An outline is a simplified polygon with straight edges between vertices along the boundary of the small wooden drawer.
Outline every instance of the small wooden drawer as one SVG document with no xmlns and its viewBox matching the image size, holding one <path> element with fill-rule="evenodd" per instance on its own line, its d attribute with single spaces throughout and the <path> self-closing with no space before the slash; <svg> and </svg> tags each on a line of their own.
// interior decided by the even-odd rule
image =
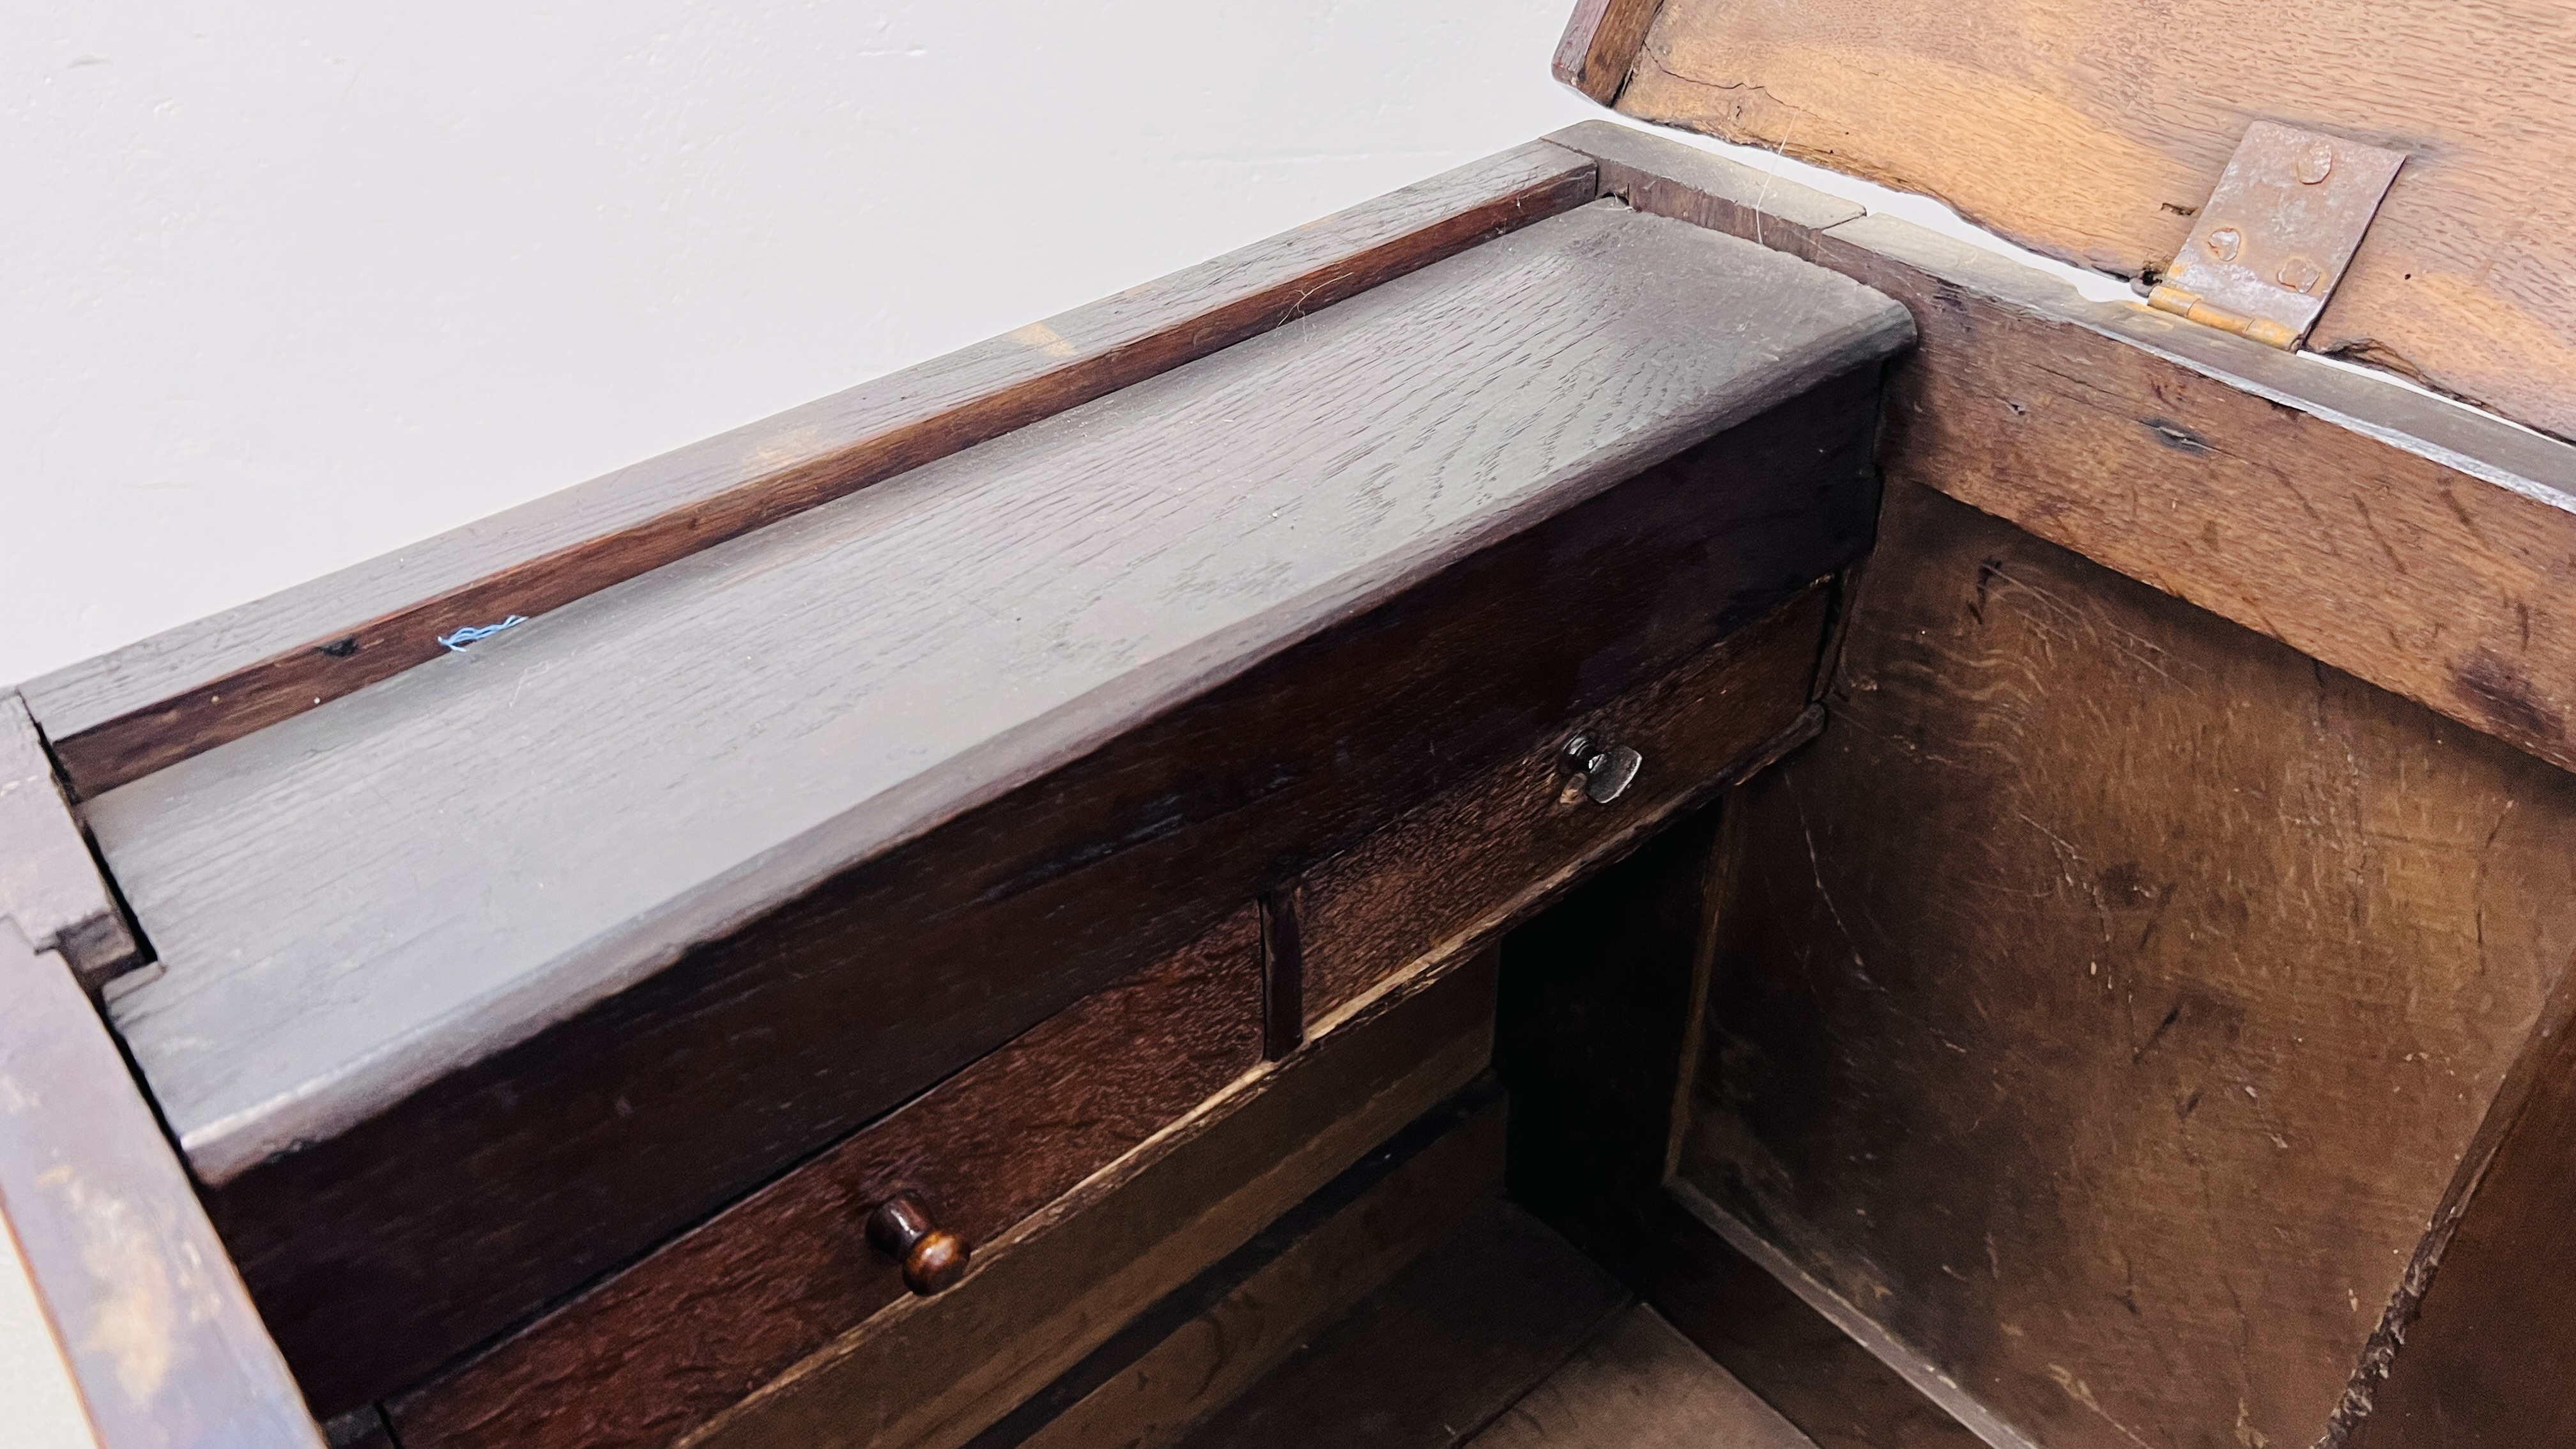
<svg viewBox="0 0 2576 1449">
<path fill-rule="evenodd" d="M 1659 822 L 1761 757 L 1762 746 L 1796 730 L 1807 708 L 1829 611 L 1831 586 L 1818 584 L 1678 667 L 1629 690 L 1521 754 L 1430 800 L 1307 875 L 1294 894 L 1306 1021 L 1311 1031 L 1419 958 L 1459 935 L 1489 933 L 1585 868 L 1620 852 Z M 1577 737 L 1642 756 L 1632 780 L 1612 800 L 1594 800 L 1564 746 Z"/>
<path fill-rule="evenodd" d="M 320 1413 L 396 1396 L 622 1269 L 1031 1030 L 1496 764 L 1555 749 L 1570 725 L 1696 657 L 1868 547 L 1881 362 L 1912 335 L 1896 304 L 1779 253 L 1607 202 L 1543 221 L 1275 332 L 703 552 L 82 802 L 88 826 L 162 966 L 109 1006 L 273 1335 Z"/>
<path fill-rule="evenodd" d="M 392 1423 L 406 1448 L 657 1445 L 705 1418 L 906 1293 L 896 1265 L 867 1242 L 870 1212 L 899 1192 L 914 1195 L 940 1227 L 980 1247 L 1168 1124 L 1262 1060 L 1261 963 L 1257 913 L 1247 906 L 1188 947 L 1058 1014 L 909 1104 L 474 1358 L 391 1404 Z"/>
</svg>

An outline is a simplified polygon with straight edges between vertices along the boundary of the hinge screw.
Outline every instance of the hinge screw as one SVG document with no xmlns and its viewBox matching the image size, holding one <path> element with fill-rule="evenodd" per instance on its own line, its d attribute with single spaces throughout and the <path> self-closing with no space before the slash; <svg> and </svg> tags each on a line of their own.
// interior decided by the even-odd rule
<svg viewBox="0 0 2576 1449">
<path fill-rule="evenodd" d="M 2241 233 L 2232 227 L 2218 229 L 2209 235 L 2204 244 L 2219 261 L 2231 261 L 2238 255 L 2242 240 Z"/>
<path fill-rule="evenodd" d="M 2331 173 L 2334 161 L 2334 153 L 2330 144 L 2322 140 L 2312 142 L 2299 152 L 2295 161 L 2295 174 L 2302 184 L 2314 185 L 2323 182 Z"/>
</svg>

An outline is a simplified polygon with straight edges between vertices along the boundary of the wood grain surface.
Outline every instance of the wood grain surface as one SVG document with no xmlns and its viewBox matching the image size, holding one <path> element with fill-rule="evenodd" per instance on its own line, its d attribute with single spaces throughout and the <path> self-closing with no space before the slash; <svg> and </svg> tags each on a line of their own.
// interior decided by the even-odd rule
<svg viewBox="0 0 2576 1449">
<path fill-rule="evenodd" d="M 781 1444 L 908 1449 L 956 1449 L 1083 1359 L 1125 1324 L 1217 1262 L 1388 1138 L 1472 1082 L 1490 1063 L 1494 977 L 1491 953 L 1464 951 L 1422 963 L 1404 982 L 1281 1063 L 1270 1064 L 1037 1215 L 984 1253 L 969 1279 L 941 1297 L 898 1301 L 680 1442 L 687 1449 L 760 1449 Z"/>
<path fill-rule="evenodd" d="M 537 615 L 656 567 L 1291 322 L 1382 282 L 1593 198 L 1589 165 L 1542 142 L 1470 164 L 1130 291 L 532 502 L 398 551 L 30 681 L 24 690 L 81 795 L 92 795 L 445 654 L 437 639 L 459 628 Z"/>
<path fill-rule="evenodd" d="M 2564 140 L 2576 126 L 2576 14 L 2541 0 L 2472 7 L 2330 3 L 2287 10 L 2253 0 L 2187 0 L 2146 13 L 2102 0 L 1820 0 L 1674 0 L 1663 7 L 1619 101 L 1623 111 L 1773 150 L 1946 201 L 1970 219 L 2053 256 L 2132 278 L 2167 265 L 2251 120 L 2273 119 L 2407 152 L 2410 157 L 2310 340 L 2311 347 L 2376 361 L 2555 433 L 2576 432 L 2576 189 L 2561 179 Z"/>
<path fill-rule="evenodd" d="M 38 731 L 18 695 L 0 692 L 0 917 L 11 920 L 34 951 L 58 953 L 92 990 L 136 964 L 141 952 L 70 808 Z"/>
<path fill-rule="evenodd" d="M 1727 867 L 1714 855 L 1729 795 L 1724 795 L 1523 925 L 1503 941 L 1504 985 L 1497 1018 L 1497 1067 L 1512 1091 L 1511 1183 L 1514 1196 L 1627 1282 L 1636 1293 L 1826 1449 L 1976 1449 L 1983 1443 L 1837 1326 L 1677 1203 L 1664 1186 L 1680 1084 L 1692 1077 L 1699 1003 L 1713 946 L 1713 894 Z"/>
<path fill-rule="evenodd" d="M 1691 1341 L 1824 1449 L 1993 1449 L 1990 1441 L 1970 1430 L 1786 1285 L 1661 1191 L 1586 1197 L 1576 1217 L 1551 1212 L 1548 1221 L 1615 1272 Z"/>
<path fill-rule="evenodd" d="M 1068 1374 L 975 1440 L 969 1449 L 1163 1449 L 1239 1395 L 1280 1360 L 1502 1194 L 1505 1106 L 1498 1086 L 1489 1076 L 1420 1119 L 1097 1350 Z"/>
<path fill-rule="evenodd" d="M 72 1376 L 98 1449 L 192 1449 L 250 1445 L 322 1449 L 322 1438 L 205 1216 L 185 1172 L 87 997 L 60 956 L 33 950 L 8 918 L 0 920 L 0 1151 L 0 1231 L 10 1235 Z M 10 1436 L 10 1409 L 0 1404 L 0 1440 Z"/>
<path fill-rule="evenodd" d="M 1322 1327 L 1260 1380 L 1178 1442 L 1186 1449 L 1297 1449 L 1326 1444 L 1361 1449 L 1449 1449 L 1466 1441 L 1561 1364 L 1630 1300 L 1618 1281 L 1518 1207 L 1496 1199 L 1339 1320 Z"/>
<path fill-rule="evenodd" d="M 1043 1023 L 918 1099 L 392 1406 L 393 1420 L 405 1449 L 511 1446 L 601 1449 L 658 1444 L 720 1410 L 904 1294 L 895 1263 L 868 1248 L 860 1227 L 874 1206 L 900 1191 L 914 1194 L 941 1226 L 980 1248 L 1197 1106 L 1262 1059 L 1261 972 L 1257 914 L 1248 907 L 1192 946 Z"/>
<path fill-rule="evenodd" d="M 1862 578 L 1821 738 L 1732 799 L 1704 1048 L 1679 1174 L 2032 1441 L 2078 1449 L 2161 1442 L 2311 1443 L 2326 1430 L 2354 1365 L 2403 1291 L 2418 1246 L 2576 948 L 2576 783 L 2557 770 L 1924 488 L 1891 482 L 1878 547 Z"/>
<path fill-rule="evenodd" d="M 2576 584 L 2576 449 L 2400 388 L 2129 304 L 2088 302 L 2048 275 L 1882 215 L 1835 223 L 1836 202 L 1681 145 L 1594 122 L 1556 138 L 1600 155 L 1605 186 L 1646 207 L 1784 247 L 1899 298 L 1915 313 L 1922 341 L 1895 371 L 1881 458 L 1889 476 L 1937 489 L 2562 766 L 2576 769 L 2576 622 L 2559 603 Z"/>
<path fill-rule="evenodd" d="M 1553 134 L 1550 140 L 1596 159 L 1600 194 L 1624 199 L 1641 212 L 1669 216 L 1810 259 L 1819 234 L 1868 214 L 1865 207 L 1626 125 L 1590 120 Z"/>
<path fill-rule="evenodd" d="M 2576 1361 L 2576 1333 L 2565 1307 L 2576 1288 L 2576 1230 L 2571 1229 L 2567 1204 L 2576 1200 L 2576 1034 L 2567 1009 L 2576 993 L 2562 980 L 2561 998 L 2530 1045 L 2532 1088 L 2515 1113 L 2502 1114 L 2492 1157 L 2469 1154 L 2462 1167 L 2476 1170 L 2456 1206 L 2456 1225 L 2418 1249 L 2414 1265 L 2424 1291 L 2383 1326 L 2377 1353 L 2366 1359 L 2326 1442 L 2347 1449 L 2509 1449 L 2576 1442 L 2576 1406 L 2565 1391 L 2564 1365 Z"/>
<path fill-rule="evenodd" d="M 1567 728 L 1638 749 L 1646 758 L 1635 783 L 1617 801 L 1599 805 L 1572 788 L 1561 735 L 1542 738 L 1517 758 L 1424 804 L 1303 878 L 1296 894 L 1309 1020 L 1321 1021 L 1402 968 L 1430 942 L 1531 903 L 1531 886 L 1607 861 L 1690 802 L 1723 785 L 1732 769 L 1759 762 L 1765 744 L 1797 725 L 1808 703 L 1833 591 L 1820 585 L 1673 672 L 1646 682 Z"/>
<path fill-rule="evenodd" d="M 1552 73 L 1557 80 L 1602 105 L 1612 105 L 1625 84 L 1662 0 L 1578 0 L 1552 60 Z"/>
<path fill-rule="evenodd" d="M 1646 1305 L 1634 1304 L 1615 1317 L 1570 1359 L 1469 1442 L 1470 1449 L 1817 1449 L 1810 1439 Z"/>
<path fill-rule="evenodd" d="M 1875 422 L 1876 359 L 1908 330 L 1894 305 L 1784 256 L 1608 206 L 1553 219 L 1209 359 L 678 565 L 89 802 L 89 819 L 170 974 L 118 999 L 117 1022 L 212 1194 L 214 1212 L 310 1394 L 333 1405 L 389 1392 L 620 1263 L 1399 813 L 1732 632 L 1865 545 L 1866 453 L 1844 444 Z"/>
</svg>

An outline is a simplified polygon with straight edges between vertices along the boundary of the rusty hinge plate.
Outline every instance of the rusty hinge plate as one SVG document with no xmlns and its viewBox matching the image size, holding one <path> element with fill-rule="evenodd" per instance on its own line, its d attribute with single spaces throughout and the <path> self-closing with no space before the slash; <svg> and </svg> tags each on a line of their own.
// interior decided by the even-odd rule
<svg viewBox="0 0 2576 1449">
<path fill-rule="evenodd" d="M 2268 121 L 2256 121 L 2249 127 L 2171 269 L 2149 295 L 2150 305 L 2284 349 L 2295 348 L 2314 324 L 2406 157 L 2403 153 Z"/>
</svg>

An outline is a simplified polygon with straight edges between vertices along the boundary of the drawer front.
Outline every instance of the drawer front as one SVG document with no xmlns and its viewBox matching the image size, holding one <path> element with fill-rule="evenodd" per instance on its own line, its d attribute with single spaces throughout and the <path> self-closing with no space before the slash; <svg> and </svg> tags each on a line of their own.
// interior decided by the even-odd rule
<svg viewBox="0 0 2576 1449">
<path fill-rule="evenodd" d="M 1576 872 L 1607 858 L 1723 780 L 1769 742 L 1798 726 L 1808 705 L 1829 611 L 1831 587 L 1820 583 L 1780 606 L 1762 621 L 1577 720 L 1507 762 L 1429 801 L 1306 876 L 1295 895 L 1306 1021 L 1314 1029 L 1442 943 L 1461 934 L 1490 932 Z M 1561 747 L 1576 733 L 1643 756 L 1632 783 L 1607 804 L 1590 799 Z"/>
<path fill-rule="evenodd" d="M 1840 377 L 1524 530 L 1461 557 L 1371 610 L 1321 631 L 1040 777 L 836 878 L 545 1032 L 449 1076 L 344 1133 L 246 1171 L 209 1194 L 209 1209 L 310 1399 L 332 1410 L 401 1389 L 709 1215 L 1079 1000 L 1211 928 L 1223 913 L 1360 841 L 1421 801 L 1557 737 L 1562 726 L 1703 651 L 1867 546 L 1876 370 Z"/>
<path fill-rule="evenodd" d="M 459 1449 L 463 1446 L 614 1446 L 664 1443 L 906 1293 L 895 1264 L 868 1246 L 864 1223 L 874 1207 L 899 1191 L 915 1195 L 938 1226 L 976 1246 L 993 1240 L 1259 1063 L 1263 1034 L 1258 916 L 1247 907 L 1185 949 L 1060 1013 L 901 1109 L 472 1360 L 392 1404 L 393 1423 L 406 1449 Z"/>
<path fill-rule="evenodd" d="M 938 1221 L 981 1245 L 1050 1204 L 1095 1170 L 1261 1062 L 1264 953 L 1260 915 L 1246 908 L 1188 950 L 1052 1019 L 929 1094 L 393 1407 L 406 1447 L 658 1445 L 718 1416 L 768 1381 L 811 1377 L 811 1364 L 845 1354 L 853 1328 L 903 1297 L 896 1269 L 866 1246 L 860 1224 L 871 1207 L 899 1188 L 918 1191 Z M 1832 594 L 1818 584 L 1677 667 L 1537 736 L 1513 757 L 1411 811 L 1307 876 L 1293 895 L 1308 1019 L 1325 1032 L 1285 1063 L 1320 1069 L 1379 986 L 1460 951 L 1694 801 L 1803 718 Z M 893 1328 L 875 1370 L 831 1374 L 891 1422 L 925 1415 L 897 1385 L 956 1379 L 955 1341 L 924 1359 Z M 1605 804 L 1582 795 L 1560 747 L 1576 730 L 1645 757 L 1630 788 Z M 1268 1154 L 1295 1157 L 1299 1137 L 1268 1132 L 1241 1168 L 1258 1175 Z M 1049 1272 L 1118 1278 L 1133 1271 L 1109 1262 L 1054 1265 Z M 721 1414 L 736 1436 L 785 1407 Z M 1015 1343 L 977 1338 L 970 1356 L 1017 1360 Z M 1435 1031 L 1396 1051 L 1437 1056 Z M 1033 1241 L 1017 1251 L 1051 1258 L 1062 1247 Z M 1106 1333 L 1119 1313 L 1078 1313 Z M 972 1299 L 991 1285 L 971 1280 L 958 1293 Z"/>
</svg>

